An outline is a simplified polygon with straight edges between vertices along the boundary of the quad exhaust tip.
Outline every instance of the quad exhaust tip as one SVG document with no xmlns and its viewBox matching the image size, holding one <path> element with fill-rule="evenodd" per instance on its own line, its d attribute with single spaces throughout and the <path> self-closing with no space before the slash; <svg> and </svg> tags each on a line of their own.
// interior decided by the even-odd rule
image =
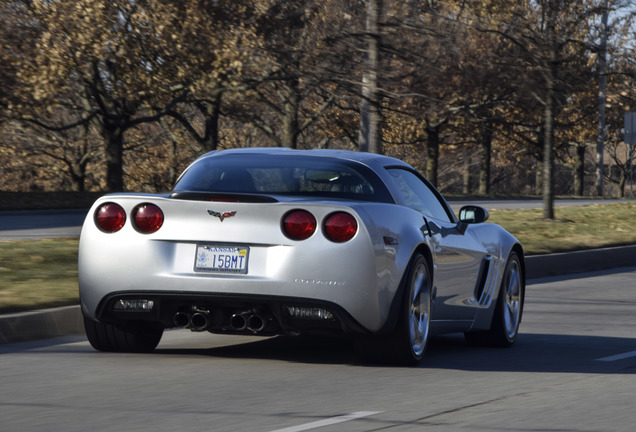
<svg viewBox="0 0 636 432">
<path fill-rule="evenodd" d="M 268 320 L 259 314 L 245 313 L 239 314 L 233 314 L 230 320 L 230 325 L 233 330 L 238 331 L 242 331 L 246 329 L 255 333 L 262 331 L 267 327 Z"/>
<path fill-rule="evenodd" d="M 229 327 L 235 331 L 243 331 L 248 330 L 255 333 L 265 330 L 268 324 L 268 318 L 260 314 L 248 312 L 246 313 L 235 313 L 231 315 L 229 322 Z M 173 318 L 174 327 L 183 327 L 198 332 L 207 330 L 210 326 L 210 314 L 206 311 L 199 310 L 191 314 L 184 312 L 177 312 Z"/>
<path fill-rule="evenodd" d="M 267 322 L 262 316 L 256 314 L 252 314 L 247 320 L 247 328 L 250 330 L 254 332 L 259 332 L 265 329 Z"/>
<path fill-rule="evenodd" d="M 176 327 L 185 327 L 189 325 L 190 319 L 189 315 L 185 313 L 181 312 L 177 312 L 173 318 L 173 322 Z"/>
<path fill-rule="evenodd" d="M 208 326 L 208 314 L 200 312 L 196 312 L 190 317 L 189 326 L 191 330 L 196 331 L 204 331 Z"/>
<path fill-rule="evenodd" d="M 173 319 L 173 323 L 175 327 L 184 327 L 193 331 L 203 331 L 207 329 L 209 325 L 209 313 L 199 311 L 192 314 L 182 312 L 178 312 L 174 315 Z"/>
<path fill-rule="evenodd" d="M 247 320 L 245 314 L 233 314 L 230 319 L 230 325 L 233 330 L 242 331 L 240 330 L 245 330 L 247 327 Z"/>
</svg>

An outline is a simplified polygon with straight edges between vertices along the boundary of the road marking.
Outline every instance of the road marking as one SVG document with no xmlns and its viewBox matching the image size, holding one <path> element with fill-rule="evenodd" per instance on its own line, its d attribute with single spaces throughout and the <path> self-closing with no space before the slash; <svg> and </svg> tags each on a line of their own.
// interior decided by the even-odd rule
<svg viewBox="0 0 636 432">
<path fill-rule="evenodd" d="M 596 361 L 603 361 L 608 362 L 620 360 L 632 357 L 636 357 L 636 351 L 630 351 L 632 352 L 627 352 L 625 353 L 607 357 L 596 359 Z"/>
<path fill-rule="evenodd" d="M 380 411 L 362 411 L 327 419 L 290 427 L 282 429 L 278 429 L 270 432 L 299 432 L 331 425 L 349 421 L 381 413 Z"/>
</svg>

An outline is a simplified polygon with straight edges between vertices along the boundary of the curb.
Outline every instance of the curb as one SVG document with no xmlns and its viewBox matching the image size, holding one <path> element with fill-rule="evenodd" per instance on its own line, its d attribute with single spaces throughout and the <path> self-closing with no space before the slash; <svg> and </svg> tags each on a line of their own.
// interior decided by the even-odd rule
<svg viewBox="0 0 636 432">
<path fill-rule="evenodd" d="M 554 254 L 526 256 L 526 271 L 527 279 L 531 279 L 604 270 L 621 267 L 636 267 L 636 245 L 609 248 Z M 11 314 L 0 315 L 0 344 L 20 342 L 84 333 L 84 325 L 81 310 L 79 305 Z"/>
<path fill-rule="evenodd" d="M 79 305 L 10 314 L 0 315 L 0 344 L 28 341 L 55 337 L 73 334 L 79 334 L 84 332 L 84 328 L 83 319 Z"/>
<path fill-rule="evenodd" d="M 636 266 L 636 244 L 627 246 L 587 250 L 563 253 L 528 256 L 526 258 L 526 279 L 531 279 L 544 277 L 604 270 L 620 267 L 629 267 Z"/>
</svg>

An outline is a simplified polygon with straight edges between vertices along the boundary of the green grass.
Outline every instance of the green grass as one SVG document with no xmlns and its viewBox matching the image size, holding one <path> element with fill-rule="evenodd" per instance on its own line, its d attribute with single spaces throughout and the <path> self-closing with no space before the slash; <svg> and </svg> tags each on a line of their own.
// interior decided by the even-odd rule
<svg viewBox="0 0 636 432">
<path fill-rule="evenodd" d="M 560 207 L 555 210 L 555 220 L 543 220 L 541 209 L 531 210 L 492 210 L 490 221 L 501 225 L 518 238 L 523 245 L 527 254 L 540 254 L 614 246 L 636 244 L 636 202 L 631 202 L 571 207 Z"/>
<path fill-rule="evenodd" d="M 636 202 L 627 202 L 618 204 L 595 205 L 578 207 L 556 208 L 556 220 L 550 221 L 542 220 L 542 210 L 492 210 L 490 221 L 500 224 L 516 236 L 523 244 L 527 254 L 537 254 L 632 244 L 636 244 Z M 9 241 L 0 242 L 0 313 L 4 313 L 73 304 L 78 304 L 77 259 L 78 239 L 50 239 L 43 240 Z"/>
<path fill-rule="evenodd" d="M 78 239 L 48 239 L 46 240 L 11 241 L 0 242 L 0 313 L 10 312 L 74 304 L 78 304 L 77 257 Z"/>
</svg>

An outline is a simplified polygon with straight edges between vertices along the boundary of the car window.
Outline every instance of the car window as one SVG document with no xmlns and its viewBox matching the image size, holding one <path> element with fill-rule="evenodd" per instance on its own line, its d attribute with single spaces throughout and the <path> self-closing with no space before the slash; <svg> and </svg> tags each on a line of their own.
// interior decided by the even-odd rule
<svg viewBox="0 0 636 432">
<path fill-rule="evenodd" d="M 230 155 L 204 158 L 194 163 L 183 175 L 173 190 L 177 192 L 211 192 L 311 196 L 383 202 L 394 202 L 386 187 L 377 175 L 366 166 L 353 162 L 327 158 L 292 156 L 244 155 L 240 156 Z"/>
<path fill-rule="evenodd" d="M 407 206 L 419 211 L 425 215 L 442 221 L 451 222 L 451 220 L 445 206 L 440 200 L 437 195 L 430 186 L 426 183 L 416 174 L 409 170 L 401 168 L 389 168 L 388 171 L 399 191 Z"/>
</svg>

